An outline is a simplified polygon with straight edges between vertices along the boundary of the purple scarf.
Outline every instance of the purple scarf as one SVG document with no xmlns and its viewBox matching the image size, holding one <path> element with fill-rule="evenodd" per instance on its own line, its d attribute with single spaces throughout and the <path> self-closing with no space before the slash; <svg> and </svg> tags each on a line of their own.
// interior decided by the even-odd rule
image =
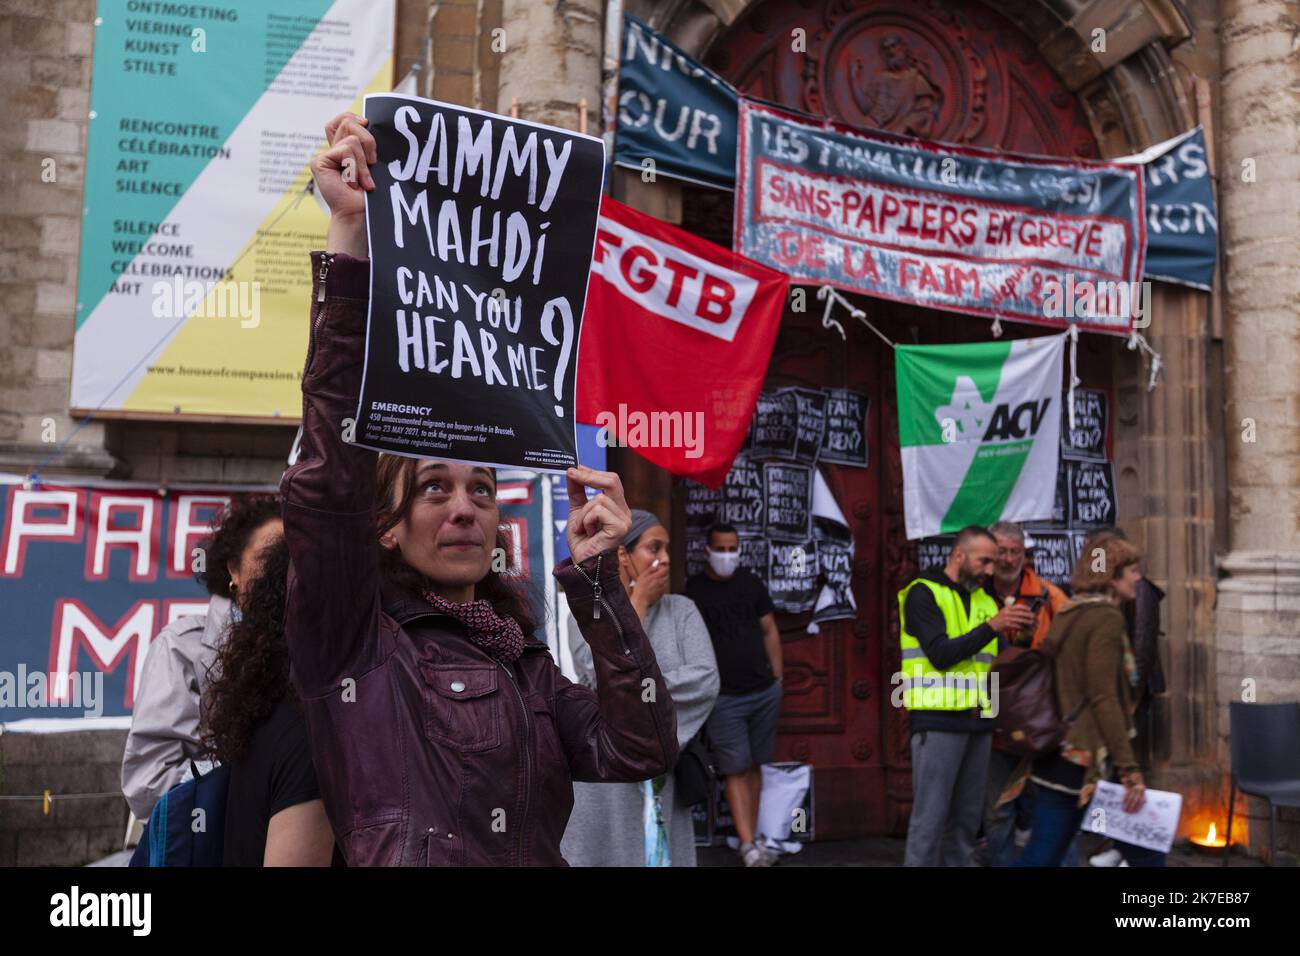
<svg viewBox="0 0 1300 956">
<path fill-rule="evenodd" d="M 524 637 L 519 623 L 512 617 L 501 618 L 488 600 L 480 599 L 465 603 L 453 602 L 426 590 L 422 596 L 432 607 L 457 619 L 466 627 L 471 641 L 493 659 L 506 663 L 513 663 L 521 656 L 524 646 Z"/>
</svg>

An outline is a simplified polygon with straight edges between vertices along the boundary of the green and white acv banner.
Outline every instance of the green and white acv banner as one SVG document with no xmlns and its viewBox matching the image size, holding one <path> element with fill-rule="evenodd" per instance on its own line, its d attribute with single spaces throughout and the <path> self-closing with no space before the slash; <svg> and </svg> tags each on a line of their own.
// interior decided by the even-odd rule
<svg viewBox="0 0 1300 956">
<path fill-rule="evenodd" d="M 1066 335 L 1010 341 L 930 346 L 897 346 L 895 358 L 906 532 L 909 539 L 951 532 L 972 524 L 986 526 L 998 520 L 1020 521 L 1051 518 L 1056 491 L 1060 448 L 1062 372 Z"/>
</svg>

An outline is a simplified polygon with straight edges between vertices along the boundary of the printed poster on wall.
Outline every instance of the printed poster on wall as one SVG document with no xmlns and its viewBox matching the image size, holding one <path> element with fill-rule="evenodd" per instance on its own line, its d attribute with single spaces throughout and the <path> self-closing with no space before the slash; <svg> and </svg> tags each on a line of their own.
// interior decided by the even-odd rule
<svg viewBox="0 0 1300 956">
<path fill-rule="evenodd" d="M 1142 170 L 1133 166 L 1029 156 L 904 138 L 812 118 L 741 99 L 733 246 L 744 256 L 786 272 L 790 279 L 938 309 L 1063 327 L 1073 321 L 1086 330 L 1127 334 L 1134 318 L 1133 285 L 1142 279 L 1145 236 Z M 1094 294 L 1090 316 L 1075 312 L 1077 281 L 1121 283 L 1127 296 Z"/>
<path fill-rule="evenodd" d="M 307 162 L 325 144 L 324 125 L 342 111 L 360 112 L 362 95 L 392 88 L 394 0 L 230 0 L 214 6 L 99 0 L 96 15 L 70 403 L 73 409 L 145 414 L 213 415 L 295 420 L 301 413 L 300 378 L 307 346 L 311 277 L 308 253 L 324 244 L 329 213 L 306 189 L 311 178 Z"/>
<path fill-rule="evenodd" d="M 575 395 L 578 344 L 596 231 L 604 164 L 603 140 L 557 128 L 394 93 L 366 96 L 365 113 L 376 140 L 378 162 L 370 167 L 376 187 L 365 196 L 371 260 L 371 287 L 365 368 L 356 422 L 355 444 L 388 452 L 554 472 L 576 464 Z"/>
</svg>

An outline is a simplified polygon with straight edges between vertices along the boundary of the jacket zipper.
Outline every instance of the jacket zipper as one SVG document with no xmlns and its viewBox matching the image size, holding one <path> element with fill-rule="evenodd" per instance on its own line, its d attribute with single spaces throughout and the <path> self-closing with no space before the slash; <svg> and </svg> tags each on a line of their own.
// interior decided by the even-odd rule
<svg viewBox="0 0 1300 956">
<path fill-rule="evenodd" d="M 322 256 L 320 268 L 318 272 L 319 286 L 316 297 L 316 303 L 322 303 L 325 301 L 326 293 L 326 281 L 329 268 L 332 263 L 333 256 L 330 253 Z M 324 310 L 318 310 L 317 323 L 316 323 L 319 328 L 319 313 Z"/>
<path fill-rule="evenodd" d="M 519 827 L 519 845 L 517 865 L 524 866 L 525 831 L 529 808 L 532 779 L 532 763 L 531 722 L 529 718 L 529 709 L 512 671 L 503 662 L 498 661 L 499 666 L 506 672 L 515 691 L 520 704 L 525 730 L 525 771 L 524 804 L 523 812 Z"/>
<path fill-rule="evenodd" d="M 596 575 L 594 579 L 588 576 L 576 561 L 573 566 L 579 573 L 593 588 L 593 620 L 600 620 L 602 606 L 608 614 L 619 636 L 620 642 L 625 656 L 630 656 L 630 650 L 626 644 L 625 635 L 621 623 L 602 595 L 602 588 L 599 581 L 600 569 L 603 558 L 603 553 L 597 555 Z"/>
<path fill-rule="evenodd" d="M 322 255 L 321 263 L 317 274 L 318 282 L 318 287 L 315 298 L 316 306 L 316 313 L 313 319 L 311 334 L 309 338 L 309 349 L 305 368 L 310 369 L 315 350 L 317 334 L 322 324 L 325 310 L 324 303 L 326 295 L 326 281 L 329 269 L 332 264 L 333 254 Z"/>
</svg>

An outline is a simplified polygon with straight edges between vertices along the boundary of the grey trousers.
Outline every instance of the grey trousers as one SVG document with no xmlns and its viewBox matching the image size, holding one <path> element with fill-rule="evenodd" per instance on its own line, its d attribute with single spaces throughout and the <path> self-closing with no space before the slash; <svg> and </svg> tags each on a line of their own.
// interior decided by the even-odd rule
<svg viewBox="0 0 1300 956">
<path fill-rule="evenodd" d="M 905 866 L 972 866 L 976 836 L 983 816 L 992 738 L 990 733 L 955 733 L 929 730 L 913 732 L 911 738 L 913 789 L 912 809 L 905 850 Z"/>
</svg>

